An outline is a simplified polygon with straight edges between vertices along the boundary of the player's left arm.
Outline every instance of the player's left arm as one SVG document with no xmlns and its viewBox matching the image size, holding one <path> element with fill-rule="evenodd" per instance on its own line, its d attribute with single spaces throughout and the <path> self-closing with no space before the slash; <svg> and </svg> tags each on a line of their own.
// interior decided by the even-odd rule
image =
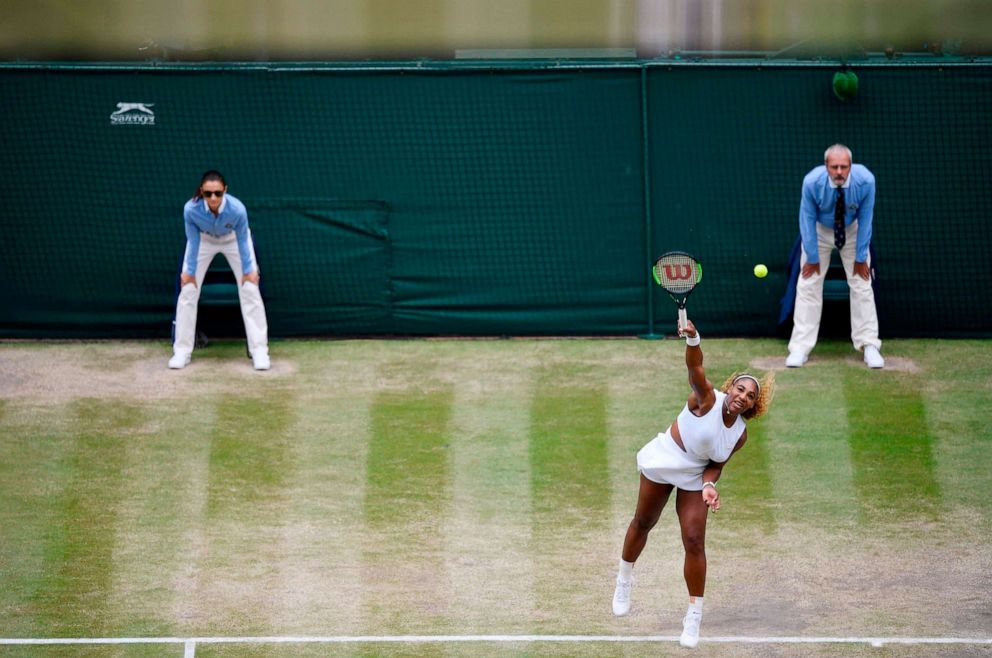
<svg viewBox="0 0 992 658">
<path fill-rule="evenodd" d="M 196 225 L 193 216 L 193 210 L 189 203 L 184 209 L 184 230 L 187 240 L 186 249 L 184 255 L 183 263 L 180 274 L 180 286 L 184 286 L 189 283 L 195 283 L 196 272 L 198 265 L 198 255 L 200 243 L 200 230 Z"/>
<path fill-rule="evenodd" d="M 858 212 L 858 226 L 855 263 L 854 269 L 856 274 L 866 280 L 870 280 L 870 269 L 868 263 L 869 245 L 872 237 L 874 208 L 875 202 L 876 188 L 874 176 L 869 173 L 866 180 L 862 184 L 864 188 L 864 193 L 859 203 Z"/>
<path fill-rule="evenodd" d="M 807 176 L 803 183 L 799 216 L 799 226 L 803 252 L 806 254 L 806 263 L 801 270 L 804 279 L 819 273 L 820 269 L 817 241 L 817 234 L 816 225 L 817 221 L 818 205 L 814 189 L 814 181 Z"/>
<path fill-rule="evenodd" d="M 249 281 L 257 285 L 259 280 L 259 276 L 257 264 L 254 257 L 253 251 L 250 246 L 249 230 L 247 212 L 243 209 L 239 209 L 237 217 L 234 223 L 234 228 L 237 244 L 242 265 L 242 273 L 244 280 Z"/>
<path fill-rule="evenodd" d="M 728 458 L 722 462 L 715 462 L 711 461 L 704 470 L 702 479 L 704 483 L 712 483 L 713 486 L 705 485 L 701 493 L 705 503 L 715 512 L 720 508 L 720 496 L 716 484 L 721 477 L 723 468 L 732 456 L 743 447 L 747 439 L 747 431 L 745 429 Z"/>
</svg>

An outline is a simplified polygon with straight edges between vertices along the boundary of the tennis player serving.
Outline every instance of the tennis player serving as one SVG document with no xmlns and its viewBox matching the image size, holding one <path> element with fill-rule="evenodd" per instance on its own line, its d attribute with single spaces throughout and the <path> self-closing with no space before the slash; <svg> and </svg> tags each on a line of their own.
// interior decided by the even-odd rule
<svg viewBox="0 0 992 658">
<path fill-rule="evenodd" d="M 676 491 L 676 507 L 685 554 L 684 573 L 689 596 L 689 605 L 684 620 L 680 644 L 692 648 L 698 643 L 706 575 L 705 534 L 708 510 L 715 512 L 722 506 L 717 485 L 724 467 L 732 455 L 743 447 L 747 439 L 745 420 L 759 417 L 767 411 L 773 393 L 774 379 L 771 373 L 761 380 L 750 374 L 733 374 L 718 391 L 705 376 L 699 332 L 688 319 L 682 329 L 686 339 L 685 358 L 691 390 L 686 404 L 676 419 L 665 432 L 660 433 L 638 452 L 637 459 L 640 481 L 636 510 L 625 537 L 613 601 L 613 613 L 620 617 L 629 613 L 633 566 L 645 546 L 649 532 L 655 526 L 672 491 Z"/>
</svg>

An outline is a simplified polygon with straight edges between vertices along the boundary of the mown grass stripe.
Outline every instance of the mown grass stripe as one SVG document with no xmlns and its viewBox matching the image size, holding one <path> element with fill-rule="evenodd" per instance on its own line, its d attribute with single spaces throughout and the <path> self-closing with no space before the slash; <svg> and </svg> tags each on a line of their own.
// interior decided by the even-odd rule
<svg viewBox="0 0 992 658">
<path fill-rule="evenodd" d="M 608 509 L 610 496 L 609 465 L 606 443 L 608 388 L 598 380 L 591 383 L 570 378 L 565 371 L 545 370 L 536 383 L 531 405 L 530 450 L 531 482 L 535 511 L 539 514 L 585 519 L 589 512 Z"/>
<path fill-rule="evenodd" d="M 899 376 L 889 373 L 849 369 L 842 381 L 847 412 L 854 481 L 863 520 L 870 516 L 872 524 L 884 521 L 903 523 L 910 517 L 936 519 L 941 510 L 941 496 L 933 453 L 935 440 L 930 429 L 924 401 L 917 378 Z"/>
<path fill-rule="evenodd" d="M 626 375 L 610 381 L 607 414 L 607 450 L 611 480 L 611 516 L 617 526 L 618 532 L 614 551 L 619 554 L 622 543 L 622 534 L 635 510 L 639 477 L 636 466 L 636 452 L 661 429 L 667 426 L 666 420 L 658 413 L 645 413 L 654 406 L 661 406 L 657 388 L 632 385 L 630 376 Z"/>
<path fill-rule="evenodd" d="M 405 390 L 382 392 L 375 395 L 371 410 L 371 433 L 366 466 L 366 494 L 363 510 L 363 577 L 367 583 L 363 614 L 375 624 L 407 629 L 412 624 L 434 623 L 446 610 L 441 574 L 444 562 L 442 525 L 443 513 L 451 484 L 449 423 L 454 395 L 450 387 L 426 391 L 416 387 Z"/>
<path fill-rule="evenodd" d="M 206 502 L 209 444 L 203 437 L 208 436 L 213 417 L 213 406 L 205 405 L 194 413 L 167 405 L 143 405 L 147 425 L 126 443 L 121 481 L 122 491 L 114 537 L 114 580 L 116 628 L 133 632 L 160 633 L 175 629 L 170 620 L 191 617 L 190 602 L 194 599 L 196 558 L 201 554 L 202 523 Z"/>
<path fill-rule="evenodd" d="M 536 609 L 561 613 L 556 609 L 561 591 L 566 590 L 582 610 L 592 610 L 600 603 L 594 573 L 581 568 L 596 549 L 605 548 L 599 538 L 611 527 L 610 508 L 612 495 L 608 452 L 606 444 L 608 388 L 602 380 L 564 366 L 546 368 L 536 377 L 531 405 L 529 464 L 531 479 L 532 512 L 531 553 L 535 575 L 533 600 Z"/>
<path fill-rule="evenodd" d="M 771 436 L 766 422 L 760 419 L 747 424 L 748 439 L 744 447 L 733 455 L 725 468 L 721 477 L 720 488 L 729 501 L 734 501 L 734 522 L 759 530 L 765 535 L 773 535 L 777 529 L 777 511 L 774 502 L 774 491 L 772 479 Z"/>
<path fill-rule="evenodd" d="M 762 420 L 762 436 L 773 456 L 769 466 L 773 494 L 766 503 L 773 506 L 778 522 L 814 523 L 819 526 L 854 525 L 851 512 L 858 504 L 854 489 L 847 417 L 842 412 L 845 402 L 842 389 L 834 383 L 843 364 L 815 364 L 796 370 L 788 370 L 778 373 L 775 399 L 767 417 Z"/>
<path fill-rule="evenodd" d="M 281 581 L 275 565 L 279 557 L 276 552 L 281 536 L 281 521 L 290 503 L 289 487 L 295 478 L 295 464 L 288 430 L 294 422 L 293 393 L 259 389 L 254 391 L 218 396 L 215 407 L 215 423 L 207 439 L 210 444 L 208 497 L 203 524 L 209 540 L 197 567 L 200 571 L 198 604 L 212 608 L 225 625 L 248 630 L 260 630 L 270 627 L 273 601 L 281 595 Z"/>
<path fill-rule="evenodd" d="M 286 429 L 293 423 L 291 402 L 286 396 L 270 392 L 263 394 L 228 394 L 220 397 L 216 404 L 215 424 L 210 435 L 210 494 L 208 512 L 211 517 L 240 518 L 248 522 L 260 508 L 258 503 L 284 494 L 285 485 L 292 478 L 293 462 Z"/>
<path fill-rule="evenodd" d="M 506 363 L 482 370 L 470 362 L 459 371 L 459 380 L 474 383 L 456 388 L 451 422 L 453 442 L 451 506 L 445 517 L 445 537 L 446 573 L 452 617 L 461 628 L 471 631 L 497 624 L 507 626 L 532 615 L 533 562 L 529 558 L 530 552 L 532 503 L 528 462 L 528 416 L 531 369 L 525 364 Z"/>
<path fill-rule="evenodd" d="M 66 475 L 65 451 L 72 443 L 70 415 L 62 404 L 56 410 L 11 403 L 8 414 L 0 428 L 0 447 L 4 455 L 0 462 L 0 569 L 0 615 L 7 633 L 45 633 L 49 628 L 49 609 L 40 606 L 38 602 L 50 582 L 50 564 L 45 559 L 53 542 L 62 542 L 63 529 L 61 512 L 56 504 L 71 481 Z"/>
<path fill-rule="evenodd" d="M 925 354 L 920 359 L 920 371 L 914 374 L 914 382 L 923 396 L 928 427 L 933 439 L 932 446 L 938 482 L 946 504 L 960 506 L 968 516 L 980 513 L 987 523 L 992 523 L 992 505 L 976 506 L 970 496 L 956 496 L 951 493 L 960 489 L 962 484 L 976 491 L 992 491 L 992 434 L 986 412 L 992 399 L 992 354 L 989 341 L 957 341 L 933 340 L 927 342 Z"/>
<path fill-rule="evenodd" d="M 44 585 L 37 591 L 33 602 L 39 619 L 45 619 L 52 629 L 66 634 L 85 630 L 112 628 L 116 623 L 112 613 L 114 557 L 114 540 L 122 494 L 126 445 L 131 435 L 142 424 L 144 416 L 141 408 L 130 404 L 92 399 L 83 399 L 72 403 L 70 413 L 74 416 L 72 441 L 62 464 L 67 483 L 54 502 L 55 514 L 45 550 Z"/>
<path fill-rule="evenodd" d="M 171 454 L 176 463 L 168 465 L 158 464 L 158 468 L 173 471 L 177 480 L 175 491 L 162 498 L 149 499 L 149 504 L 154 506 L 171 501 L 173 505 L 171 511 L 177 516 L 174 521 L 162 520 L 158 526 L 152 529 L 164 534 L 163 544 L 169 548 L 160 557 L 167 566 L 149 573 L 147 561 L 132 562 L 130 568 L 149 577 L 168 578 L 167 588 L 172 598 L 171 606 L 161 613 L 164 620 L 180 620 L 181 629 L 206 613 L 201 596 L 204 590 L 204 575 L 201 564 L 209 552 L 211 541 L 211 525 L 207 520 L 209 493 L 211 443 L 209 437 L 215 422 L 216 405 L 205 405 L 195 414 L 182 414 L 181 419 L 167 414 L 165 421 L 170 423 L 170 430 L 161 436 L 167 444 L 171 444 Z M 128 534 L 123 532 L 119 541 L 128 541 Z M 153 462 L 147 468 L 156 468 Z"/>
<path fill-rule="evenodd" d="M 295 400 L 292 426 L 287 429 L 294 474 L 292 481 L 286 483 L 286 494 L 290 500 L 279 523 L 280 531 L 275 552 L 278 557 L 277 569 L 282 595 L 272 602 L 273 624 L 297 633 L 307 619 L 320 618 L 329 626 L 344 632 L 360 631 L 362 581 L 359 569 L 342 569 L 341 565 L 361 565 L 362 547 L 353 519 L 362 519 L 365 494 L 366 450 L 369 443 L 369 398 L 363 393 L 343 392 L 325 397 L 319 393 Z"/>
</svg>

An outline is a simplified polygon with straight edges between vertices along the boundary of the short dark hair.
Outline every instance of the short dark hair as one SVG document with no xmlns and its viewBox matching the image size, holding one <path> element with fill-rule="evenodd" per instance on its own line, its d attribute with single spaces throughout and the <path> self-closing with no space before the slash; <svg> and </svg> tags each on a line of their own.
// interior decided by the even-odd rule
<svg viewBox="0 0 992 658">
<path fill-rule="evenodd" d="M 201 190 L 203 183 L 210 181 L 219 181 L 225 187 L 227 187 L 227 183 L 222 173 L 217 170 L 207 170 L 202 176 L 201 180 L 193 196 L 194 200 L 202 197 Z"/>
</svg>

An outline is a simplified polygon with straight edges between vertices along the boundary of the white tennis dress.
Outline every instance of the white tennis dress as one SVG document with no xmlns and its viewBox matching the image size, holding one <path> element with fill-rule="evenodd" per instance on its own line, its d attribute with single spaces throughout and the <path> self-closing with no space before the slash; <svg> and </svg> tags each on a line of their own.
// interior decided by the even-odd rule
<svg viewBox="0 0 992 658">
<path fill-rule="evenodd" d="M 709 413 L 700 417 L 693 414 L 686 405 L 680 413 L 677 420 L 685 451 L 675 442 L 670 433 L 671 427 L 660 433 L 637 453 L 638 470 L 652 482 L 671 484 L 681 489 L 694 491 L 702 489 L 702 473 L 710 461 L 723 462 L 728 459 L 746 427 L 743 417 L 738 416 L 730 428 L 726 427 L 721 416 L 726 394 L 715 390 L 716 401 Z"/>
</svg>

